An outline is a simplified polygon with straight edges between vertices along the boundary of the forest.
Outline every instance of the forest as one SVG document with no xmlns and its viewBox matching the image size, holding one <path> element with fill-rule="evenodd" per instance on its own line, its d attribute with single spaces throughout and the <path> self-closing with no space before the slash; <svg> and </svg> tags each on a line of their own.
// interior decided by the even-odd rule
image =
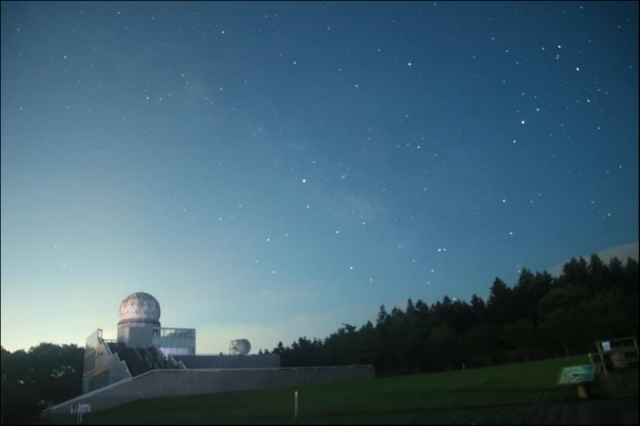
<svg viewBox="0 0 640 426">
<path fill-rule="evenodd" d="M 563 266 L 562 274 L 555 278 L 548 274 L 522 269 L 517 282 L 512 288 L 497 276 L 492 284 L 489 296 L 486 301 L 474 294 L 469 301 L 453 300 L 448 296 L 430 305 L 420 300 L 408 300 L 404 310 L 394 307 L 389 313 L 385 306 L 380 307 L 375 323 L 369 322 L 359 328 L 347 323 L 324 340 L 300 338 L 289 346 L 279 345 L 270 352 L 280 355 L 283 367 L 372 364 L 378 376 L 432 372 L 454 369 L 470 368 L 591 352 L 595 351 L 594 341 L 633 336 L 638 333 L 638 262 L 630 258 L 624 264 L 615 257 L 607 265 L 595 254 L 589 260 L 573 258 Z"/>
<path fill-rule="evenodd" d="M 486 301 L 474 294 L 468 302 L 447 297 L 430 305 L 420 300 L 408 300 L 404 310 L 394 307 L 390 312 L 382 305 L 374 322 L 369 321 L 360 328 L 346 323 L 325 339 L 309 339 L 302 337 L 287 347 L 280 342 L 271 352 L 280 355 L 282 367 L 372 364 L 378 377 L 472 368 L 594 352 L 594 341 L 633 336 L 638 334 L 638 262 L 630 258 L 624 263 L 615 257 L 606 264 L 595 254 L 589 260 L 573 258 L 563 266 L 562 274 L 555 278 L 548 274 L 522 269 L 517 282 L 512 287 L 496 276 Z M 10 352 L 2 348 L 1 373 L 2 421 L 8 423 L 35 421 L 41 410 L 79 395 L 81 391 L 84 349 L 75 345 L 61 345 L 42 343 L 29 349 Z"/>
</svg>

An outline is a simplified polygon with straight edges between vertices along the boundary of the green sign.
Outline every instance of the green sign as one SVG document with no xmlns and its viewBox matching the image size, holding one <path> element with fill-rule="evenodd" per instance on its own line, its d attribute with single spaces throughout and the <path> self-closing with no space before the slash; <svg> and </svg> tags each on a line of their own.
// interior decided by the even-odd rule
<svg viewBox="0 0 640 426">
<path fill-rule="evenodd" d="M 561 370 L 560 376 L 558 382 L 559 385 L 570 384 L 578 384 L 586 382 L 590 382 L 594 380 L 595 373 L 596 369 L 596 365 L 592 364 L 579 366 L 566 367 Z"/>
</svg>

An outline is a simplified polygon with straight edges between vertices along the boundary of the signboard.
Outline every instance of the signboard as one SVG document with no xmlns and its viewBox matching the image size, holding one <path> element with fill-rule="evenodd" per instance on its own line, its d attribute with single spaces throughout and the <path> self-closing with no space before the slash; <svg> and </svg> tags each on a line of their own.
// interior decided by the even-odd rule
<svg viewBox="0 0 640 426">
<path fill-rule="evenodd" d="M 605 341 L 607 342 L 602 342 L 602 347 L 603 351 L 607 352 L 611 351 L 611 346 L 609 341 Z"/>
<path fill-rule="evenodd" d="M 612 359 L 612 363 L 614 368 L 618 368 L 618 369 L 627 367 L 628 363 L 627 358 L 625 353 L 621 352 L 617 352 L 613 354 Z"/>
<path fill-rule="evenodd" d="M 561 370 L 560 376 L 558 380 L 558 385 L 577 384 L 594 381 L 594 378 L 596 369 L 596 365 L 592 364 L 578 366 L 566 367 Z"/>
<path fill-rule="evenodd" d="M 84 404 L 75 403 L 71 404 L 71 414 L 77 414 L 77 422 L 78 424 L 82 423 L 82 417 L 83 413 L 90 413 L 90 404 Z"/>
<path fill-rule="evenodd" d="M 90 404 L 84 404 L 74 403 L 72 404 L 71 405 L 71 414 L 86 413 L 90 413 Z"/>
</svg>

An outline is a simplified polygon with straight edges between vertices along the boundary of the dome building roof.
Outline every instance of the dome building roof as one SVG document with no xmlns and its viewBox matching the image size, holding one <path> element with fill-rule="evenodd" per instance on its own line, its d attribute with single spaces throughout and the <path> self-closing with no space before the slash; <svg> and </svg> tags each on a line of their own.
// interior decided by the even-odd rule
<svg viewBox="0 0 640 426">
<path fill-rule="evenodd" d="M 231 353 L 235 355 L 248 355 L 251 349 L 251 345 L 248 339 L 238 339 L 231 342 L 231 349 L 232 347 Z"/>
<path fill-rule="evenodd" d="M 119 315 L 120 323 L 127 322 L 140 322 L 159 323 L 159 320 L 161 312 L 159 303 L 152 295 L 142 292 L 137 292 L 130 295 L 122 301 L 119 311 Z"/>
</svg>

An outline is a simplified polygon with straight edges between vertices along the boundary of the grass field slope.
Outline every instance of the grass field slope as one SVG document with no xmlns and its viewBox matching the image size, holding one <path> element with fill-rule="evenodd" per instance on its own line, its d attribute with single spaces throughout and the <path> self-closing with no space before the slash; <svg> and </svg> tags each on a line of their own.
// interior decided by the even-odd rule
<svg viewBox="0 0 640 426">
<path fill-rule="evenodd" d="M 575 388 L 555 385 L 560 367 L 587 364 L 586 355 L 533 362 L 459 371 L 378 379 L 373 381 L 321 384 L 256 391 L 222 393 L 138 401 L 109 410 L 87 415 L 84 422 L 90 424 L 408 424 L 524 424 L 526 420 L 516 406 L 572 401 L 577 397 Z M 638 371 L 636 367 L 624 373 L 601 377 L 590 387 L 591 399 L 627 398 L 638 398 Z M 293 396 L 296 389 L 299 393 L 299 418 L 293 420 Z"/>
</svg>

